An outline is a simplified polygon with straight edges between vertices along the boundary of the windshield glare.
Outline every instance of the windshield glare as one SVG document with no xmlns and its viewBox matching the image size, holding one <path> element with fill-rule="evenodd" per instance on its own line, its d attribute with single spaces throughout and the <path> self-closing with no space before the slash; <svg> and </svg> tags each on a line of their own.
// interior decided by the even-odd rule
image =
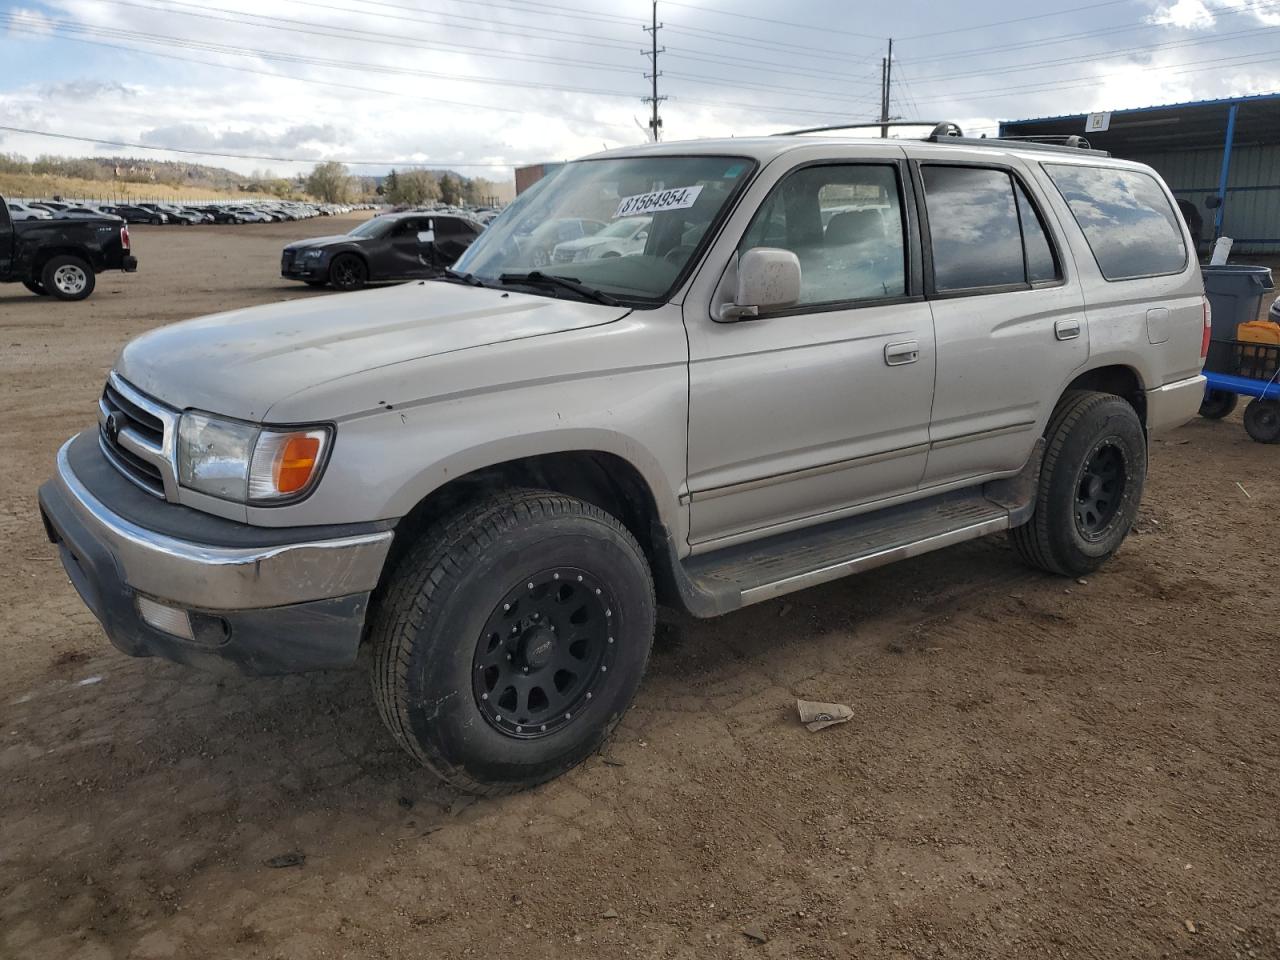
<svg viewBox="0 0 1280 960">
<path fill-rule="evenodd" d="M 360 224 L 348 232 L 348 236 L 359 237 L 376 237 L 382 234 L 386 228 L 388 222 L 380 217 L 375 217 Z"/>
<path fill-rule="evenodd" d="M 489 281 L 534 270 L 566 276 L 616 297 L 644 300 L 665 299 L 686 266 L 699 251 L 708 232 L 755 165 L 747 158 L 724 156 L 688 157 L 669 156 L 581 161 L 564 165 L 516 199 L 469 248 L 453 269 Z M 571 243 L 587 237 L 602 241 L 585 246 Z"/>
</svg>

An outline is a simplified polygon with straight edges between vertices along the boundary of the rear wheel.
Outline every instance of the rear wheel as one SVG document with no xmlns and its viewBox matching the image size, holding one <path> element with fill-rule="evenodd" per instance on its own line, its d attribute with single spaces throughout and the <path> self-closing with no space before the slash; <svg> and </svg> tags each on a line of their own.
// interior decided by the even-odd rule
<svg viewBox="0 0 1280 960">
<path fill-rule="evenodd" d="M 22 283 L 29 291 L 39 296 L 49 296 L 48 291 L 41 282 L 34 280 L 23 280 Z"/>
<path fill-rule="evenodd" d="M 95 286 L 95 275 L 92 268 L 81 258 L 69 255 L 64 255 L 51 258 L 42 269 L 41 284 L 49 294 L 60 300 L 73 301 L 83 300 L 91 294 Z"/>
<path fill-rule="evenodd" d="M 488 498 L 433 528 L 400 560 L 372 616 L 373 685 L 379 711 L 398 742 L 436 775 L 460 789 L 491 795 L 511 792 L 551 780 L 584 760 L 614 728 L 633 699 L 647 662 L 654 629 L 654 592 L 649 568 L 638 544 L 616 518 L 583 501 L 549 492 L 517 491 Z"/>
<path fill-rule="evenodd" d="M 1047 442 L 1032 520 L 1010 532 L 1014 546 L 1025 561 L 1045 571 L 1068 576 L 1079 576 L 1097 569 L 1118 549 L 1135 520 L 1146 475 L 1146 438 L 1134 407 L 1115 395 L 1077 391 L 1062 399 L 1045 433 Z"/>
<path fill-rule="evenodd" d="M 1204 418 L 1216 420 L 1224 418 L 1234 411 L 1238 402 L 1238 395 L 1226 391 L 1207 389 L 1199 409 L 1199 415 Z"/>
<path fill-rule="evenodd" d="M 361 288 L 367 282 L 368 274 L 367 266 L 361 258 L 352 254 L 342 254 L 335 258 L 331 264 L 329 272 L 329 283 L 338 290 L 349 291 Z"/>
<path fill-rule="evenodd" d="M 1243 417 L 1245 429 L 1252 439 L 1261 443 L 1272 444 L 1280 442 L 1280 401 L 1272 400 L 1254 399 L 1246 406 Z"/>
</svg>

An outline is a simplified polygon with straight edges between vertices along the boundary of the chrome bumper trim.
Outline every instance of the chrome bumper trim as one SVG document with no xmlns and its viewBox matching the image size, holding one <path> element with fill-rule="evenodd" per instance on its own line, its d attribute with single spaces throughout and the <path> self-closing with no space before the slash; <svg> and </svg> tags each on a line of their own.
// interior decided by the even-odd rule
<svg viewBox="0 0 1280 960">
<path fill-rule="evenodd" d="M 72 508 L 88 531 L 110 551 L 128 585 L 137 591 L 187 607 L 209 610 L 248 610 L 334 598 L 372 590 L 376 586 L 393 536 L 391 530 L 340 538 L 261 547 L 231 548 L 204 545 L 180 540 L 150 531 L 110 511 L 84 486 L 71 470 L 66 452 L 70 441 L 59 450 L 57 461 L 58 481 L 65 487 Z"/>
</svg>

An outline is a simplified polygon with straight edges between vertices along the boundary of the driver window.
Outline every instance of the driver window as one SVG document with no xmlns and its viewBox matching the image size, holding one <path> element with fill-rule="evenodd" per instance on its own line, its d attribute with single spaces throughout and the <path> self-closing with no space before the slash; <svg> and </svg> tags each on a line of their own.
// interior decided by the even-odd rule
<svg viewBox="0 0 1280 960">
<path fill-rule="evenodd" d="M 772 192 L 753 219 L 739 247 L 739 254 L 755 247 L 781 248 L 797 254 L 802 274 L 801 305 L 884 299 L 906 295 L 906 264 L 901 195 L 895 166 L 862 164 L 809 166 L 790 174 Z"/>
</svg>

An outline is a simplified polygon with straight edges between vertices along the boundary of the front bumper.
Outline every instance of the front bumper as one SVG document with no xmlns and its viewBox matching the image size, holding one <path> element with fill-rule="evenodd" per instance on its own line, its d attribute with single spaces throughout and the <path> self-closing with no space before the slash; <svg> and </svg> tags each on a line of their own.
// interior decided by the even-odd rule
<svg viewBox="0 0 1280 960">
<path fill-rule="evenodd" d="M 318 260 L 304 260 L 295 258 L 291 261 L 282 261 L 281 276 L 287 279 L 300 280 L 318 280 L 327 278 L 328 264 L 325 258 Z"/>
<path fill-rule="evenodd" d="M 100 454 L 94 431 L 87 431 L 67 443 L 58 453 L 57 475 L 39 490 L 39 505 L 50 540 L 58 546 L 67 575 L 117 648 L 132 656 L 158 656 L 193 665 L 216 668 L 230 666 L 251 674 L 275 674 L 348 666 L 355 661 L 371 592 L 377 584 L 393 535 L 388 523 L 299 528 L 258 528 L 207 515 L 183 506 L 161 501 L 128 483 Z M 141 596 L 187 611 L 194 639 L 188 639 L 156 629 L 142 619 L 136 600 Z"/>
<path fill-rule="evenodd" d="M 1204 397 L 1206 379 L 1202 374 L 1166 384 L 1146 392 L 1146 415 L 1148 434 L 1155 434 L 1183 425 L 1196 416 Z"/>
</svg>

